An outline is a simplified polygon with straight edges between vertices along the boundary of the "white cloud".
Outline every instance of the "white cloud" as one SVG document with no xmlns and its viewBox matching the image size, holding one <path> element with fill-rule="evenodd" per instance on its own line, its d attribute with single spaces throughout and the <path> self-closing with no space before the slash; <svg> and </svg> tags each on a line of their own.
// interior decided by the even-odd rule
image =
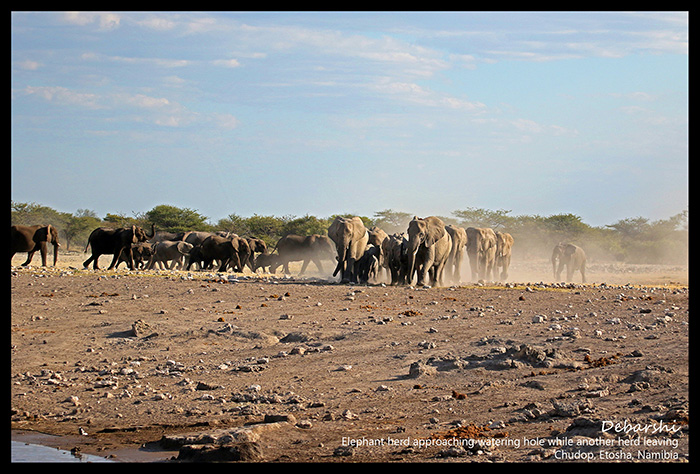
<svg viewBox="0 0 700 474">
<path fill-rule="evenodd" d="M 62 15 L 63 20 L 71 24 L 82 26 L 92 25 L 96 23 L 101 30 L 108 30 L 118 28 L 122 17 L 118 14 L 110 12 L 79 12 L 73 11 L 71 12 L 64 12 Z"/>
</svg>

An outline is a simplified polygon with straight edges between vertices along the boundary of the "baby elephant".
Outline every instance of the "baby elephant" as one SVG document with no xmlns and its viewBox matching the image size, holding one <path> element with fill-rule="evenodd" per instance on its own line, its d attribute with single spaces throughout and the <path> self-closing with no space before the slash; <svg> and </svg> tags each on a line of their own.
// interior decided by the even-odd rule
<svg viewBox="0 0 700 474">
<path fill-rule="evenodd" d="M 193 249 L 193 245 L 187 242 L 179 241 L 161 241 L 154 246 L 152 251 L 153 255 L 148 265 L 147 269 L 152 269 L 157 261 L 160 268 L 164 269 L 164 263 L 167 268 L 167 262 L 171 261 L 169 269 L 173 270 L 177 264 L 179 269 L 182 269 L 184 265 L 184 257 L 188 256 Z"/>
<path fill-rule="evenodd" d="M 368 244 L 363 255 L 359 260 L 358 265 L 358 279 L 361 284 L 366 284 L 377 279 L 379 272 L 379 264 L 381 253 L 381 249 L 379 246 Z"/>
</svg>

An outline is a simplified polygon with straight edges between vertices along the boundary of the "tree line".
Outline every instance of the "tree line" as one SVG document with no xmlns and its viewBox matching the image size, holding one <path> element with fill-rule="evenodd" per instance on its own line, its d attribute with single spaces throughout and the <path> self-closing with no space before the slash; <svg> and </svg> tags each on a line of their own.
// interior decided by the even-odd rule
<svg viewBox="0 0 700 474">
<path fill-rule="evenodd" d="M 669 218 L 655 221 L 640 217 L 624 219 L 603 227 L 587 225 L 579 216 L 572 214 L 557 214 L 548 216 L 530 215 L 511 215 L 511 211 L 467 208 L 453 211 L 450 216 L 439 216 L 445 223 L 463 227 L 488 227 L 511 234 L 514 239 L 513 256 L 522 259 L 548 258 L 554 245 L 563 241 L 574 243 L 584 248 L 592 260 L 640 264 L 686 264 L 688 260 L 688 210 L 683 211 Z M 58 211 L 36 203 L 22 203 L 11 201 L 11 225 L 50 224 L 60 229 L 59 237 L 66 250 L 84 251 L 90 233 L 97 227 L 121 227 L 137 225 L 147 228 L 153 223 L 158 231 L 178 232 L 187 231 L 229 231 L 239 235 L 261 238 L 272 249 L 281 237 L 291 234 L 301 235 L 326 234 L 330 224 L 336 216 L 320 217 L 310 215 L 296 216 L 255 215 L 246 217 L 233 213 L 215 223 L 210 222 L 208 217 L 195 210 L 160 204 L 149 211 L 130 216 L 109 213 L 101 219 L 93 210 L 81 209 L 72 214 Z M 368 228 L 377 226 L 389 234 L 405 231 L 414 214 L 387 209 L 375 212 L 373 216 L 359 216 Z M 356 214 L 337 214 L 348 217 Z"/>
</svg>

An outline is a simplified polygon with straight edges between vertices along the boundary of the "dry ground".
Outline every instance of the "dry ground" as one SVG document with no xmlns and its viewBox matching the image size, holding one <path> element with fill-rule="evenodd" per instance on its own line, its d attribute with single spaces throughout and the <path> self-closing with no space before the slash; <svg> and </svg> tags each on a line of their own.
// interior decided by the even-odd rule
<svg viewBox="0 0 700 474">
<path fill-rule="evenodd" d="M 33 266 L 11 268 L 11 426 L 16 431 L 61 435 L 46 444 L 107 456 L 118 461 L 184 459 L 194 451 L 181 445 L 200 444 L 205 461 L 237 451 L 242 460 L 281 462 L 485 462 L 688 461 L 689 450 L 688 277 L 686 268 L 645 266 L 591 265 L 588 285 L 551 285 L 547 262 L 512 267 L 512 284 L 464 285 L 442 288 L 339 285 L 330 279 L 204 272 L 82 270 L 83 254 L 62 254 L 57 268 Z M 12 265 L 23 263 L 26 254 L 19 254 Z"/>
</svg>

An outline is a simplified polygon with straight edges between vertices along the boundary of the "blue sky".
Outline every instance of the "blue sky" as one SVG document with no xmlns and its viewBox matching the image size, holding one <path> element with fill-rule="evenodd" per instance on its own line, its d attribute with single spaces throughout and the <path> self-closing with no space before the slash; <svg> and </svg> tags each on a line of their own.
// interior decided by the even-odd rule
<svg viewBox="0 0 700 474">
<path fill-rule="evenodd" d="M 229 215 L 331 215 L 339 212 L 368 216 L 386 208 L 418 215 L 444 215 L 469 207 L 510 210 L 512 215 L 575 214 L 596 227 L 636 216 L 663 220 L 688 208 L 688 12 L 114 12 L 13 12 L 11 16 L 11 199 L 21 202 L 35 202 L 67 213 L 89 208 L 102 217 L 107 213 L 143 213 L 162 203 L 196 210 L 214 222 Z"/>
</svg>

